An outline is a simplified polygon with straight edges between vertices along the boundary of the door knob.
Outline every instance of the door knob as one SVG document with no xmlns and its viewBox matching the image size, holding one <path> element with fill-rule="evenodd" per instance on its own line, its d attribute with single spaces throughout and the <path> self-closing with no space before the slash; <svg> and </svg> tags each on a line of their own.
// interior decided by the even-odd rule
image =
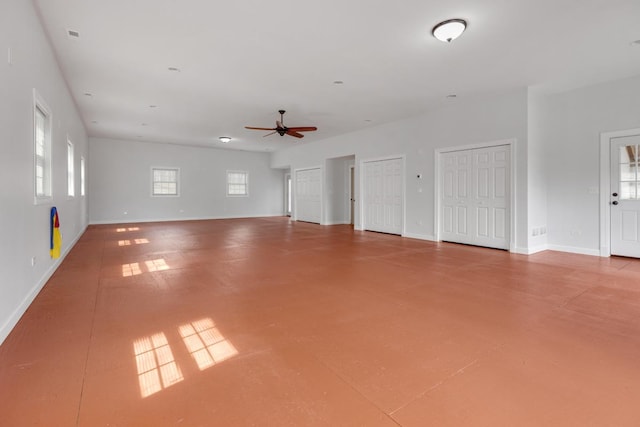
<svg viewBox="0 0 640 427">
<path fill-rule="evenodd" d="M 619 194 L 615 192 L 613 193 L 612 194 L 613 197 L 617 197 L 618 195 Z"/>
<path fill-rule="evenodd" d="M 613 201 L 612 204 L 614 205 L 618 205 L 618 201 Z"/>
</svg>

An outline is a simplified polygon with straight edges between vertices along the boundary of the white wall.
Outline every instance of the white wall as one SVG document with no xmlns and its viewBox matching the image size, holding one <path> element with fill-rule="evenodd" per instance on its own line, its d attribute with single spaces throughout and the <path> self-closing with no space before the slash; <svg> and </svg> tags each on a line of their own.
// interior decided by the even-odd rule
<svg viewBox="0 0 640 427">
<path fill-rule="evenodd" d="M 301 145 L 277 152 L 272 155 L 272 167 L 301 168 L 316 165 L 327 159 L 355 154 L 356 160 L 356 177 L 359 172 L 359 163 L 363 160 L 388 156 L 406 155 L 406 236 L 434 239 L 434 149 L 510 139 L 516 139 L 517 196 L 516 205 L 517 225 L 515 250 L 526 251 L 527 239 L 527 170 L 526 166 L 527 144 L 527 121 L 528 97 L 527 90 L 523 88 L 504 93 L 477 97 L 465 100 L 461 98 L 440 108 L 431 110 L 422 115 L 310 144 Z M 359 209 L 359 184 L 356 180 L 356 213 Z M 356 228 L 360 228 L 360 221 L 356 215 Z M 416 174 L 422 174 L 423 179 L 417 180 Z"/>
<path fill-rule="evenodd" d="M 283 215 L 284 181 L 284 171 L 271 169 L 268 153 L 261 153 L 132 141 L 90 138 L 91 155 L 90 170 L 90 223 L 134 222 L 147 221 L 247 217 Z M 180 197 L 151 197 L 151 168 L 155 167 L 180 167 Z M 249 172 L 249 197 L 226 197 L 226 170 L 240 170 Z"/>
<path fill-rule="evenodd" d="M 548 238 L 549 248 L 574 252 L 598 255 L 600 246 L 599 237 L 599 200 L 598 189 L 599 185 L 600 133 L 610 131 L 636 128 L 640 128 L 640 76 L 632 78 L 605 83 L 551 96 L 548 103 L 549 127 L 548 132 L 550 136 L 546 142 L 545 154 L 546 164 L 545 172 L 548 180 Z"/>
<path fill-rule="evenodd" d="M 528 198 L 527 205 L 528 213 L 527 217 L 528 221 L 527 254 L 547 249 L 548 224 L 547 211 L 546 143 L 549 139 L 548 131 L 549 127 L 548 104 L 547 99 L 541 94 L 529 89 L 528 110 L 528 129 L 527 160 Z"/>
<path fill-rule="evenodd" d="M 0 4 L 0 160 L 0 251 L 0 343 L 4 340 L 62 259 L 52 260 L 49 255 L 50 207 L 56 205 L 59 213 L 63 238 L 63 254 L 67 253 L 76 239 L 82 234 L 87 224 L 87 201 L 79 195 L 79 168 L 81 155 L 88 159 L 87 137 L 83 124 L 60 72 L 52 50 L 44 33 L 31 1 L 17 0 L 3 0 Z M 52 203 L 34 206 L 33 88 L 43 97 L 52 112 Z M 67 174 L 66 145 L 67 135 L 74 144 L 76 173 L 76 198 L 67 198 Z M 6 58 L 10 48 L 12 63 Z M 31 267 L 32 256 L 37 262 Z"/>
</svg>

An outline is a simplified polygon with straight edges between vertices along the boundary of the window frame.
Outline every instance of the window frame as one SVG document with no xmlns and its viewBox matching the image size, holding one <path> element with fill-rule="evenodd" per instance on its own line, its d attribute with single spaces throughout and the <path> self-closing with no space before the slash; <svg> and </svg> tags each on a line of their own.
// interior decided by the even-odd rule
<svg viewBox="0 0 640 427">
<path fill-rule="evenodd" d="M 180 197 L 180 167 L 151 166 L 151 197 Z M 176 177 L 175 181 L 176 187 L 176 194 L 163 194 L 155 192 L 155 186 L 156 182 L 155 177 L 155 170 L 162 171 L 171 171 L 176 173 Z M 165 181 L 158 181 L 158 183 L 165 183 Z M 166 181 L 166 183 L 170 183 L 172 181 Z"/>
<path fill-rule="evenodd" d="M 84 156 L 80 156 L 80 197 L 85 197 L 86 195 L 86 162 Z"/>
<path fill-rule="evenodd" d="M 75 151 L 73 142 L 67 137 L 67 195 L 69 199 L 75 198 L 76 194 L 75 181 Z"/>
<path fill-rule="evenodd" d="M 249 197 L 249 172 L 241 170 L 226 170 L 226 197 Z M 229 179 L 231 174 L 243 174 L 245 178 L 245 182 L 244 184 L 245 188 L 245 192 L 241 194 L 234 194 L 230 193 L 230 185 L 242 185 L 235 183 L 231 183 Z"/>
<path fill-rule="evenodd" d="M 33 177 L 34 205 L 49 203 L 53 200 L 52 169 L 52 138 L 53 122 L 51 110 L 47 104 L 34 87 L 33 92 Z M 43 155 L 39 156 L 38 123 L 38 110 L 45 120 L 42 126 L 43 135 L 42 146 Z M 42 193 L 39 193 L 38 184 L 38 167 L 42 162 L 42 182 Z"/>
</svg>

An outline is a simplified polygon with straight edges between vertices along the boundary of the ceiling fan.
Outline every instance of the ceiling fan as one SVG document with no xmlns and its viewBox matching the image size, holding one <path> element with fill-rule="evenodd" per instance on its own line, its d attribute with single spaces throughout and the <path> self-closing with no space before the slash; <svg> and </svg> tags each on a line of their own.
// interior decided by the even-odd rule
<svg viewBox="0 0 640 427">
<path fill-rule="evenodd" d="M 276 133 L 280 134 L 281 136 L 288 135 L 298 138 L 302 138 L 305 136 L 299 132 L 313 131 L 317 131 L 317 127 L 313 127 L 309 126 L 305 127 L 288 127 L 284 125 L 283 120 L 283 116 L 286 111 L 284 110 L 279 110 L 281 117 L 280 121 L 276 120 L 276 128 L 271 128 L 255 127 L 245 126 L 246 129 L 255 130 L 262 130 L 273 131 L 263 136 L 265 137 Z"/>
</svg>

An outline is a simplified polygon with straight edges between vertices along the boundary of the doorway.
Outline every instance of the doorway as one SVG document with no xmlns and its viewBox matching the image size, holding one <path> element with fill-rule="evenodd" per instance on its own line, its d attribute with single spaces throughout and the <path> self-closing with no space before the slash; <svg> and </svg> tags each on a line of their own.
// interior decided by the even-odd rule
<svg viewBox="0 0 640 427">
<path fill-rule="evenodd" d="M 349 170 L 349 195 L 350 217 L 350 224 L 354 226 L 355 220 L 354 222 L 355 216 L 355 167 L 350 165 Z"/>
<path fill-rule="evenodd" d="M 361 170 L 362 182 L 362 205 L 361 203 L 363 229 L 373 231 L 402 235 L 404 226 L 404 158 L 389 158 L 387 159 L 363 161 Z"/>
<path fill-rule="evenodd" d="M 513 174 L 512 167 L 513 141 L 501 142 L 436 151 L 436 209 L 435 216 L 436 220 L 437 240 L 510 250 L 513 242 Z"/>
<path fill-rule="evenodd" d="M 614 255 L 640 258 L 640 175 L 638 170 L 640 163 L 640 128 L 631 130 L 601 134 L 601 214 L 601 245 L 600 251 L 602 256 Z"/>
<path fill-rule="evenodd" d="M 292 207 L 292 184 L 291 173 L 287 173 L 285 176 L 285 215 L 291 217 Z"/>
<path fill-rule="evenodd" d="M 303 169 L 295 171 L 295 221 L 303 221 L 322 224 L 322 172 L 321 168 L 313 168 L 311 169 Z"/>
</svg>

